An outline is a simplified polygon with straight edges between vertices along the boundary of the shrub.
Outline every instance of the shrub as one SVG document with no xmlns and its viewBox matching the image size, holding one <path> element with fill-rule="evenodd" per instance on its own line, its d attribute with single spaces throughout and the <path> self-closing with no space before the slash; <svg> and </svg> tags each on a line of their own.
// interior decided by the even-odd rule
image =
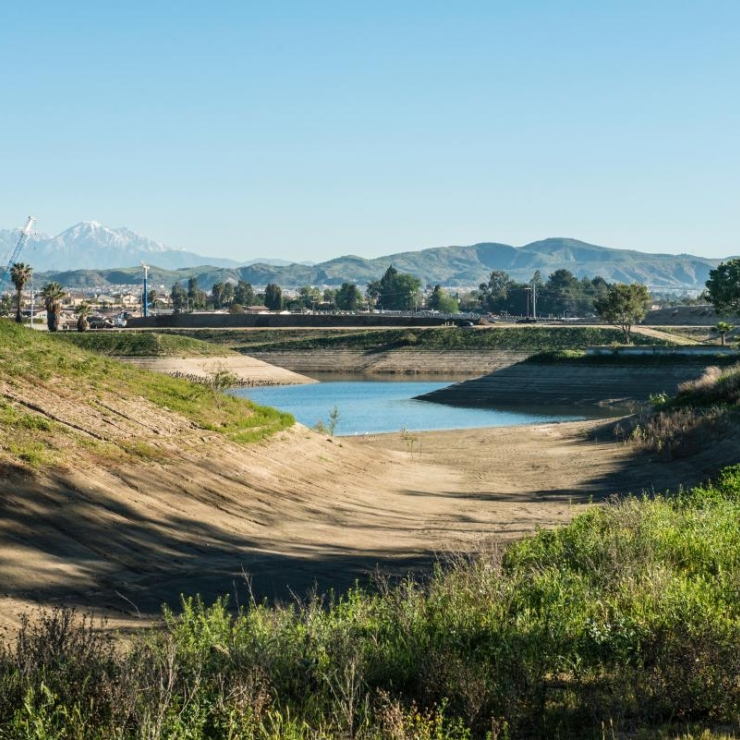
<svg viewBox="0 0 740 740">
<path fill-rule="evenodd" d="M 454 740 L 493 737 L 601 737 L 605 725 L 614 734 L 660 728 L 670 721 L 699 723 L 700 728 L 734 721 L 740 711 L 740 528 L 740 465 L 725 470 L 715 482 L 671 497 L 630 498 L 591 509 L 563 528 L 542 531 L 513 545 L 442 562 L 426 580 L 378 581 L 373 591 L 357 588 L 342 596 L 313 597 L 285 605 L 255 604 L 232 613 L 223 599 L 208 607 L 197 599 L 185 599 L 178 614 L 165 610 L 163 629 L 133 637 L 129 651 L 118 651 L 98 632 L 66 611 L 45 616 L 36 628 L 26 621 L 16 645 L 0 653 L 0 737 L 169 738 L 407 738 Z"/>
</svg>

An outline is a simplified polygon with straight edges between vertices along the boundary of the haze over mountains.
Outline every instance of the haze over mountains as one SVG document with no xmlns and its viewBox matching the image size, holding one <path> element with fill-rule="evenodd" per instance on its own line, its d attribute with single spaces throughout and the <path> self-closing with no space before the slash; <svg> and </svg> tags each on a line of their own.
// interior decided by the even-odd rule
<svg viewBox="0 0 740 740">
<path fill-rule="evenodd" d="M 29 239 L 20 258 L 34 267 L 35 273 L 50 273 L 65 286 L 113 283 L 139 280 L 138 270 L 121 270 L 144 262 L 153 267 L 152 278 L 170 284 L 195 274 L 203 286 L 225 279 L 246 280 L 258 288 L 274 281 L 287 289 L 308 285 L 339 285 L 345 281 L 363 284 L 379 278 L 391 263 L 401 272 L 410 272 L 426 283 L 457 287 L 471 287 L 485 281 L 493 270 L 503 270 L 519 281 L 528 281 L 537 269 L 545 277 L 558 269 L 568 269 L 579 278 L 599 275 L 610 282 L 643 282 L 653 289 L 702 289 L 710 270 L 722 261 L 689 255 L 648 254 L 632 250 L 607 248 L 568 238 L 551 238 L 518 247 L 497 243 L 481 243 L 470 246 L 440 247 L 400 253 L 372 259 L 349 255 L 317 264 L 290 264 L 276 260 L 246 260 L 242 263 L 229 259 L 202 256 L 188 251 L 173 249 L 125 228 L 112 229 L 95 222 L 82 222 L 53 237 L 38 234 Z M 0 230 L 0 256 L 6 262 L 18 238 L 19 230 Z"/>
</svg>

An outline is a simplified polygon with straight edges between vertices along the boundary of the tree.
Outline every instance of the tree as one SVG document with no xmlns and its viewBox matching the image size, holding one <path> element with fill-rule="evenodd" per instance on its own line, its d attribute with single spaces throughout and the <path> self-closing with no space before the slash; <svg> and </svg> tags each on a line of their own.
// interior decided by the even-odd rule
<svg viewBox="0 0 740 740">
<path fill-rule="evenodd" d="M 355 311 L 360 308 L 363 300 L 362 294 L 358 287 L 353 283 L 345 282 L 341 286 L 336 292 L 334 299 L 335 304 L 340 310 L 349 311 Z"/>
<path fill-rule="evenodd" d="M 493 270 L 487 283 L 481 283 L 478 292 L 482 308 L 492 313 L 499 313 L 510 310 L 509 299 L 509 294 L 517 285 L 505 271 Z"/>
<path fill-rule="evenodd" d="M 57 282 L 52 281 L 48 283 L 42 288 L 41 295 L 43 297 L 45 308 L 47 312 L 47 327 L 50 332 L 55 332 L 58 330 L 61 314 L 61 300 L 65 297 L 66 293 L 61 285 Z"/>
<path fill-rule="evenodd" d="M 223 282 L 218 282 L 212 285 L 211 296 L 213 304 L 214 309 L 218 309 L 222 307 L 223 295 L 225 286 Z"/>
<path fill-rule="evenodd" d="M 298 298 L 298 304 L 301 309 L 315 309 L 316 305 L 322 300 L 322 294 L 318 287 L 305 285 L 299 289 Z"/>
<path fill-rule="evenodd" d="M 278 311 L 282 309 L 282 291 L 279 285 L 273 283 L 266 285 L 264 301 L 266 307 L 271 310 Z"/>
<path fill-rule="evenodd" d="M 188 280 L 188 284 L 186 297 L 189 302 L 192 309 L 205 307 L 205 301 L 201 306 L 201 297 L 202 291 L 199 290 L 197 282 L 197 278 L 191 276 Z"/>
<path fill-rule="evenodd" d="M 551 311 L 560 316 L 573 313 L 576 307 L 576 300 L 580 287 L 579 282 L 575 276 L 567 269 L 558 269 L 549 276 L 544 289 L 549 295 L 551 303 Z"/>
<path fill-rule="evenodd" d="M 189 294 L 180 283 L 175 283 L 172 287 L 170 295 L 174 313 L 181 313 L 185 311 L 189 301 Z"/>
<path fill-rule="evenodd" d="M 440 285 L 435 285 L 428 301 L 428 307 L 432 310 L 436 310 L 442 313 L 457 313 L 458 309 L 458 301 L 450 296 L 448 292 L 442 289 Z"/>
<path fill-rule="evenodd" d="M 224 288 L 222 293 L 221 300 L 222 306 L 228 306 L 234 302 L 234 298 L 235 292 L 233 283 L 228 281 L 224 283 Z"/>
<path fill-rule="evenodd" d="M 87 331 L 89 327 L 87 317 L 91 315 L 92 310 L 89 304 L 83 301 L 77 309 L 78 318 L 77 319 L 77 331 L 82 332 Z"/>
<path fill-rule="evenodd" d="M 255 296 L 253 288 L 251 284 L 243 280 L 239 280 L 234 291 L 234 302 L 244 307 L 247 307 L 254 304 L 255 300 Z"/>
<path fill-rule="evenodd" d="M 721 345 L 725 347 L 726 339 L 726 334 L 730 332 L 735 327 L 730 323 L 723 321 L 721 321 L 714 327 L 716 332 L 720 335 Z"/>
<path fill-rule="evenodd" d="M 740 258 L 736 258 L 720 264 L 709 272 L 709 278 L 706 283 L 705 295 L 714 308 L 717 314 L 723 314 L 727 313 L 740 314 Z"/>
<path fill-rule="evenodd" d="M 24 263 L 14 263 L 11 267 L 10 272 L 10 276 L 17 292 L 16 323 L 22 323 L 22 313 L 21 309 L 22 303 L 22 292 L 25 286 L 30 279 L 34 269 Z"/>
<path fill-rule="evenodd" d="M 627 344 L 631 344 L 631 330 L 633 325 L 643 320 L 650 306 L 651 298 L 646 286 L 641 284 L 625 284 L 620 283 L 608 286 L 605 297 L 594 301 L 594 308 L 598 316 L 604 321 L 615 325 L 622 330 Z"/>
<path fill-rule="evenodd" d="M 407 310 L 415 308 L 417 301 L 417 295 L 422 282 L 412 275 L 407 273 L 399 273 L 391 264 L 380 280 L 369 282 L 367 290 L 368 297 L 375 301 L 380 308 L 388 310 Z"/>
</svg>

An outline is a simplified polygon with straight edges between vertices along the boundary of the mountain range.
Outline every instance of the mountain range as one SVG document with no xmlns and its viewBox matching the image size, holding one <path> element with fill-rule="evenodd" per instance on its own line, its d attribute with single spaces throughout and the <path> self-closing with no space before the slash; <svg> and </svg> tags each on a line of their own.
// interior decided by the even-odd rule
<svg viewBox="0 0 740 740">
<path fill-rule="evenodd" d="M 29 237 L 20 260 L 32 265 L 37 272 L 78 270 L 82 268 L 91 269 L 110 269 L 138 265 L 143 262 L 167 269 L 194 267 L 207 264 L 219 267 L 239 267 L 256 261 L 285 266 L 290 265 L 289 261 L 255 259 L 243 262 L 225 258 L 207 257 L 183 250 L 170 248 L 161 243 L 140 235 L 125 227 L 110 228 L 95 221 L 78 223 L 53 237 L 37 233 Z M 0 230 L 0 255 L 9 257 L 19 238 L 20 230 Z M 6 257 L 2 264 L 8 263 Z"/>
<path fill-rule="evenodd" d="M 272 281 L 288 289 L 309 285 L 337 286 L 346 281 L 363 285 L 380 277 L 391 263 L 398 271 L 411 273 L 427 284 L 440 284 L 451 287 L 473 287 L 486 280 L 493 270 L 503 270 L 518 282 L 528 281 L 538 269 L 544 278 L 559 268 L 569 269 L 577 278 L 600 276 L 610 282 L 641 282 L 656 290 L 694 290 L 703 288 L 710 270 L 722 261 L 685 254 L 676 255 L 643 253 L 635 250 L 606 248 L 569 238 L 551 238 L 518 247 L 500 243 L 486 242 L 468 246 L 439 247 L 398 253 L 372 259 L 350 255 L 319 263 L 289 263 L 278 260 L 253 260 L 241 263 L 234 260 L 202 256 L 195 253 L 169 248 L 163 244 L 139 235 L 126 228 L 111 229 L 96 222 L 82 222 L 53 237 L 34 235 L 29 239 L 19 260 L 29 263 L 39 277 L 57 280 L 67 287 L 97 286 L 104 289 L 106 285 L 134 283 L 141 279 L 140 263 L 144 262 L 152 267 L 150 274 L 153 282 L 166 285 L 195 276 L 202 287 L 209 288 L 215 281 L 244 280 L 259 288 Z M 0 230 L 0 256 L 7 260 L 18 238 L 19 231 Z"/>
</svg>

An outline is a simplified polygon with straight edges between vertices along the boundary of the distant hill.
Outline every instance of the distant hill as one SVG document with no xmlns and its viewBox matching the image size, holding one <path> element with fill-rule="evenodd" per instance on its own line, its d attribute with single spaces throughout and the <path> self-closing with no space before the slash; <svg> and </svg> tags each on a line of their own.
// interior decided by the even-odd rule
<svg viewBox="0 0 740 740">
<path fill-rule="evenodd" d="M 632 250 L 607 248 L 568 238 L 551 238 L 518 247 L 500 243 L 486 242 L 468 246 L 450 246 L 403 252 L 372 259 L 349 255 L 316 264 L 309 263 L 291 264 L 278 259 L 238 262 L 227 259 L 204 257 L 191 252 L 172 249 L 124 228 L 112 229 L 95 222 L 85 222 L 70 228 L 53 238 L 41 235 L 30 239 L 21 258 L 33 266 L 39 278 L 57 280 L 67 287 L 105 287 L 112 284 L 138 283 L 141 279 L 141 261 L 152 266 L 152 283 L 170 286 L 176 281 L 195 276 L 202 288 L 209 288 L 215 281 L 244 280 L 259 288 L 273 281 L 286 288 L 297 288 L 307 284 L 337 286 L 346 281 L 363 285 L 380 277 L 391 263 L 400 271 L 413 273 L 425 284 L 439 284 L 452 287 L 473 287 L 487 279 L 492 270 L 504 270 L 518 281 L 528 281 L 537 269 L 545 278 L 557 269 L 568 269 L 579 278 L 599 275 L 610 282 L 643 282 L 653 289 L 695 290 L 703 288 L 710 270 L 723 260 L 687 255 L 648 254 Z M 18 231 L 0 231 L 0 255 L 9 254 L 18 237 Z"/>
<path fill-rule="evenodd" d="M 350 255 L 311 266 L 301 265 L 282 267 L 260 264 L 239 268 L 239 277 L 255 285 L 275 282 L 285 287 L 297 287 L 308 284 L 338 285 L 345 281 L 363 284 L 380 277 L 391 263 L 400 271 L 412 273 L 424 283 L 458 287 L 476 286 L 487 279 L 492 270 L 503 270 L 519 281 L 528 281 L 537 269 L 545 278 L 557 269 L 568 269 L 579 278 L 599 275 L 610 282 L 643 282 L 653 289 L 703 289 L 710 270 L 723 260 L 684 255 L 648 254 L 632 250 L 606 248 L 567 238 L 552 238 L 519 247 L 497 243 L 481 243 L 470 246 L 451 246 L 399 253 L 373 259 Z"/>
</svg>

